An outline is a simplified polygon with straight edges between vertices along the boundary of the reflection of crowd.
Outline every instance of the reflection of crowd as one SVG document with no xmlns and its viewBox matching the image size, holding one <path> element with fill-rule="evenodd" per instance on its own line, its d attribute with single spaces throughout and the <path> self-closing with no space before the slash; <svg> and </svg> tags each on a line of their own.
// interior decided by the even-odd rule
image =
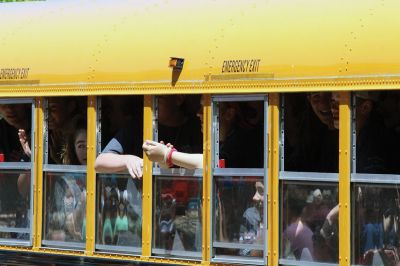
<svg viewBox="0 0 400 266">
<path fill-rule="evenodd" d="M 336 197 L 337 193 L 336 189 L 314 185 L 286 184 L 283 189 L 283 196 L 282 200 L 284 207 L 282 215 L 283 227 L 282 249 L 284 258 L 300 260 L 324 262 L 338 262 L 338 216 L 337 199 Z"/>
<path fill-rule="evenodd" d="M 141 196 L 137 189 L 140 188 L 138 182 L 131 179 L 125 180 L 127 179 L 112 177 L 101 179 L 99 186 L 101 194 L 100 193 L 99 208 L 100 210 L 98 218 L 99 219 L 98 242 L 105 245 L 138 246 L 141 241 Z"/>
<path fill-rule="evenodd" d="M 356 219 L 360 222 L 354 225 L 355 237 L 355 259 L 358 264 L 367 265 L 399 265 L 400 263 L 400 211 L 400 193 L 398 188 L 394 187 L 379 185 L 357 185 L 354 189 L 356 207 L 355 212 Z"/>
</svg>

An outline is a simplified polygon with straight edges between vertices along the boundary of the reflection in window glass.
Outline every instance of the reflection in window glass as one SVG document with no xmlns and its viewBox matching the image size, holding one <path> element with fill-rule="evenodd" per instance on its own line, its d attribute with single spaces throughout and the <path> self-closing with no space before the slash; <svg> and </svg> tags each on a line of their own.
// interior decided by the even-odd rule
<svg viewBox="0 0 400 266">
<path fill-rule="evenodd" d="M 399 233 L 400 201 L 400 188 L 396 185 L 360 184 L 353 185 L 353 218 L 352 222 L 353 228 L 352 232 L 353 246 L 353 263 L 364 265 L 397 265 L 400 263 L 399 259 L 400 237 Z"/>
<path fill-rule="evenodd" d="M 217 193 L 216 195 L 217 199 L 214 219 L 215 235 L 214 239 L 219 243 L 214 245 L 220 248 L 216 248 L 216 255 L 234 255 L 258 257 L 262 257 L 263 253 L 264 236 L 263 227 L 264 187 L 262 177 L 215 177 L 215 184 Z M 233 248 L 227 244 L 225 248 L 223 243 L 249 244 L 249 246 L 244 248 Z"/>
<path fill-rule="evenodd" d="M 86 97 L 52 97 L 48 99 L 47 126 L 48 130 L 47 134 L 48 156 L 48 163 L 53 164 L 75 165 L 86 164 L 86 148 L 81 150 L 85 163 L 76 156 L 75 150 L 79 149 L 77 142 L 78 140 L 85 141 L 85 147 L 86 145 Z M 84 139 L 82 134 L 85 134 Z"/>
<path fill-rule="evenodd" d="M 86 174 L 82 173 L 46 173 L 45 180 L 45 200 L 44 223 L 44 238 L 47 240 L 63 242 L 85 242 L 86 234 Z"/>
<path fill-rule="evenodd" d="M 136 179 L 132 179 L 129 175 L 102 174 L 98 176 L 97 187 L 98 194 L 97 205 L 97 233 L 96 244 L 105 245 L 110 245 L 136 247 L 141 247 L 142 231 L 142 183 Z"/>
<path fill-rule="evenodd" d="M 287 182 L 283 181 L 282 186 L 281 200 L 282 204 L 281 215 L 281 228 L 282 232 L 281 245 L 281 257 L 287 259 L 323 262 L 338 262 L 338 218 L 339 212 L 338 205 L 338 195 L 337 184 L 331 183 L 303 183 Z"/>
<path fill-rule="evenodd" d="M 284 171 L 313 172 L 338 172 L 338 105 L 333 104 L 331 93 L 314 92 L 316 93 L 302 93 L 286 94 L 284 97 L 284 138 L 285 147 Z"/>
<path fill-rule="evenodd" d="M 263 137 L 264 121 L 264 106 L 262 101 L 251 101 L 247 102 L 218 102 L 219 142 L 219 162 L 218 166 L 221 168 L 263 168 L 264 136 Z M 243 141 L 245 140 L 253 140 L 251 141 Z"/>
<path fill-rule="evenodd" d="M 155 181 L 154 206 L 154 216 L 153 221 L 155 224 L 153 227 L 153 248 L 162 250 L 167 254 L 173 251 L 186 251 L 201 252 L 201 206 L 200 206 L 202 191 L 202 184 L 200 178 L 192 177 L 188 178 L 182 177 L 164 177 L 158 176 Z"/>
<path fill-rule="evenodd" d="M 27 171 L 23 171 L 17 170 L 12 171 L 0 170 L 0 238 L 12 238 L 29 240 L 30 226 L 30 181 L 31 173 Z"/>
</svg>

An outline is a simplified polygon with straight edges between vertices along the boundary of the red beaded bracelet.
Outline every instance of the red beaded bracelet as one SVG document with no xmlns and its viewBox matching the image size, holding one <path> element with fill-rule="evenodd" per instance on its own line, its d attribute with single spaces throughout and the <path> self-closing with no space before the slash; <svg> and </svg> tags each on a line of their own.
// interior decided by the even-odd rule
<svg viewBox="0 0 400 266">
<path fill-rule="evenodd" d="M 174 165 L 172 161 L 172 156 L 173 152 L 178 151 L 174 148 L 172 148 L 169 152 L 167 158 L 166 163 L 169 168 L 173 167 Z"/>
</svg>

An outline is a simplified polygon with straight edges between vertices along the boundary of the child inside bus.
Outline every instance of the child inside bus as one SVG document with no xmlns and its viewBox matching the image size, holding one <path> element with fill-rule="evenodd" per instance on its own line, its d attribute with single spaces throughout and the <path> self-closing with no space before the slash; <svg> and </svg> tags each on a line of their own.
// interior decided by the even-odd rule
<svg viewBox="0 0 400 266">
<path fill-rule="evenodd" d="M 248 119 L 255 117 L 257 113 L 256 110 L 248 111 L 242 111 L 251 108 L 243 103 L 235 102 L 220 102 L 219 126 L 220 158 L 225 160 L 225 167 L 230 168 L 258 168 L 262 167 L 263 153 L 263 139 L 258 120 L 254 126 Z M 203 154 L 197 153 L 188 153 L 183 151 L 179 151 L 175 145 L 170 143 L 164 144 L 164 139 L 159 143 L 149 140 L 143 143 L 142 148 L 151 161 L 156 162 L 163 167 L 171 167 L 174 165 L 189 169 L 203 168 Z M 197 115 L 203 124 L 203 108 L 200 108 Z M 253 144 L 245 143 L 242 139 L 252 139 Z M 248 113 L 252 113 L 245 116 Z"/>
<path fill-rule="evenodd" d="M 183 151 L 190 152 L 197 152 L 201 151 L 201 142 L 200 125 L 198 121 L 186 113 L 184 108 L 185 98 L 183 95 L 158 96 L 158 129 L 159 139 L 172 143 Z M 95 168 L 97 172 L 102 172 L 106 173 L 122 171 L 126 169 L 133 178 L 141 178 L 142 174 L 143 160 L 140 158 L 142 153 L 141 144 L 141 140 L 142 128 L 134 128 L 138 125 L 133 122 L 128 124 L 125 128 L 121 129 L 117 134 L 107 145 L 96 159 Z M 143 125 L 140 122 L 140 127 Z"/>
<path fill-rule="evenodd" d="M 71 125 L 71 118 L 81 114 L 83 103 L 81 102 L 82 98 L 72 97 L 52 97 L 48 99 L 48 145 L 49 163 L 59 164 L 63 164 L 62 156 L 63 152 Z"/>
<path fill-rule="evenodd" d="M 220 158 L 226 160 L 226 167 L 249 168 L 262 167 L 263 155 L 263 146 L 262 131 L 258 126 L 260 119 L 254 119 L 248 122 L 247 118 L 255 118 L 254 113 L 258 113 L 254 109 L 246 103 L 232 102 L 221 102 L 219 111 L 220 149 Z M 151 161 L 159 163 L 161 167 L 173 167 L 174 165 L 190 169 L 203 168 L 203 154 L 192 154 L 183 152 L 179 152 L 170 144 L 165 145 L 163 142 L 159 143 L 152 141 L 146 141 L 143 145 L 143 149 Z M 226 197 L 227 192 L 232 186 L 228 180 L 228 183 L 223 182 L 219 182 L 218 189 L 225 192 L 222 193 L 221 204 L 227 205 L 230 197 Z M 233 214 L 231 208 L 221 208 L 222 212 L 220 222 L 222 223 L 232 219 Z M 250 145 L 243 145 L 242 139 L 253 139 L 254 147 L 249 148 Z M 201 121 L 203 120 L 202 107 L 197 114 Z M 240 223 L 235 230 L 239 231 Z M 246 211 L 245 214 L 250 214 L 250 211 Z M 251 109 L 246 111 L 246 107 Z"/>
<path fill-rule="evenodd" d="M 297 102 L 302 95 L 286 95 L 285 98 L 285 162 L 284 167 L 285 171 L 325 172 L 337 172 L 338 168 L 338 158 L 337 154 L 338 146 L 338 130 L 335 129 L 333 116 L 331 110 L 331 94 L 324 92 L 307 93 L 301 111 Z"/>
</svg>

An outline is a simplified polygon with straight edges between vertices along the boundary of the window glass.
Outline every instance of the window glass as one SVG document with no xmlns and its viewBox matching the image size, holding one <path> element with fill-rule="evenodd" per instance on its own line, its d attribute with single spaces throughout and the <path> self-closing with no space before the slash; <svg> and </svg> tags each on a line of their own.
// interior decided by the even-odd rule
<svg viewBox="0 0 400 266">
<path fill-rule="evenodd" d="M 102 245 L 111 245 L 133 247 L 140 247 L 142 235 L 142 195 L 141 181 L 135 180 L 128 175 L 101 174 L 98 179 L 97 186 L 98 195 L 97 204 L 97 234 L 96 243 Z"/>
<path fill-rule="evenodd" d="M 287 171 L 306 172 L 338 172 L 338 102 L 332 99 L 332 94 L 327 92 L 315 92 L 311 93 L 301 93 L 285 94 L 283 99 L 284 105 L 283 113 L 284 133 L 283 139 L 284 141 L 284 159 L 283 170 Z"/>
<path fill-rule="evenodd" d="M 71 173 L 47 172 L 45 176 L 45 207 L 43 223 L 44 229 L 44 240 L 53 241 L 57 242 L 56 245 L 63 245 L 63 242 L 77 242 L 84 243 L 86 238 L 86 173 Z"/>
<path fill-rule="evenodd" d="M 397 265 L 400 263 L 399 258 L 399 244 L 400 190 L 397 185 L 362 184 L 358 183 L 353 185 L 353 206 L 352 210 L 353 214 L 352 229 L 353 249 L 353 263 L 360 265 Z"/>
<path fill-rule="evenodd" d="M 267 137 L 266 116 L 266 96 L 241 95 L 243 96 L 226 95 L 228 96 L 212 96 L 212 111 L 213 127 L 212 131 L 213 153 L 212 161 L 213 165 L 213 192 L 212 232 L 213 260 L 225 262 L 234 259 L 244 263 L 255 264 L 261 263 L 265 257 L 266 243 L 265 239 L 267 222 L 265 202 L 268 196 L 264 192 L 264 185 L 266 180 L 266 159 L 267 149 L 264 142 Z"/>
<path fill-rule="evenodd" d="M 51 164 L 68 165 L 81 165 L 86 164 L 86 139 L 87 123 L 86 106 L 87 106 L 85 97 L 52 97 L 47 99 L 47 131 L 45 135 L 45 139 L 47 146 L 46 154 L 47 158 L 47 163 Z"/>
<path fill-rule="evenodd" d="M 11 239 L 15 238 L 18 239 L 29 240 L 31 207 L 30 206 L 30 182 L 31 174 L 29 171 L 13 170 L 0 170 L 0 239 Z"/>
<path fill-rule="evenodd" d="M 339 217 L 338 200 L 338 187 L 336 183 L 297 182 L 285 181 L 281 181 L 281 197 L 280 201 L 282 206 L 281 213 L 281 258 L 295 260 L 338 263 L 338 221 Z"/>
<path fill-rule="evenodd" d="M 142 181 L 138 179 L 133 179 L 125 165 L 121 167 L 110 164 L 111 161 L 116 162 L 122 162 L 125 155 L 135 162 L 141 162 L 143 153 L 142 149 L 143 137 L 143 96 L 105 96 L 98 99 L 98 136 L 97 134 L 99 156 L 96 160 L 96 165 L 98 165 L 97 183 L 96 193 L 97 197 L 96 212 L 96 249 L 101 250 L 130 253 L 135 252 L 140 252 L 142 243 Z M 105 157 L 101 157 L 110 155 L 114 158 Z"/>
<path fill-rule="evenodd" d="M 164 155 L 161 163 L 153 164 L 154 179 L 153 194 L 153 254 L 192 257 L 201 257 L 201 208 L 202 182 L 199 175 L 195 176 L 194 169 L 190 172 L 183 169 L 179 170 L 179 166 L 172 164 L 168 168 L 166 161 L 168 154 Z M 200 95 L 163 95 L 155 98 L 155 116 L 154 141 L 173 144 L 173 148 L 182 153 L 201 155 L 203 150 L 202 141 L 202 109 L 200 103 Z M 163 176 L 163 172 L 169 174 Z"/>
<path fill-rule="evenodd" d="M 0 101 L 0 201 L 0 239 L 8 240 L 12 239 L 29 241 L 31 230 L 32 204 L 31 186 L 32 174 L 32 164 L 31 160 L 32 154 L 31 146 L 32 142 L 32 103 L 22 103 L 27 101 L 15 100 L 15 102 L 8 100 Z M 7 163 L 13 163 L 12 165 Z"/>
<path fill-rule="evenodd" d="M 154 217 L 155 225 L 153 229 L 154 243 L 154 248 L 164 250 L 159 252 L 166 254 L 182 251 L 201 252 L 201 205 L 200 207 L 202 193 L 201 178 L 169 177 L 158 176 L 155 185 L 155 189 L 158 193 L 155 195 L 154 210 Z"/>
<path fill-rule="evenodd" d="M 398 150 L 400 146 L 399 135 L 400 118 L 399 114 L 400 108 L 400 94 L 396 91 L 374 92 L 368 91 L 354 92 L 353 114 L 355 117 L 355 129 L 353 133 L 355 137 L 356 151 L 355 170 L 357 173 L 396 174 L 400 173 Z"/>
<path fill-rule="evenodd" d="M 241 177 L 233 177 L 228 176 L 224 177 L 217 177 L 214 179 L 215 183 L 215 187 L 218 192 L 215 197 L 217 197 L 213 224 L 216 243 L 213 244 L 216 248 L 216 255 L 235 255 L 257 257 L 263 257 L 264 232 L 263 228 L 264 220 L 264 186 L 262 177 L 251 177 L 247 176 Z M 242 248 L 234 248 L 230 243 L 240 244 Z"/>
</svg>

